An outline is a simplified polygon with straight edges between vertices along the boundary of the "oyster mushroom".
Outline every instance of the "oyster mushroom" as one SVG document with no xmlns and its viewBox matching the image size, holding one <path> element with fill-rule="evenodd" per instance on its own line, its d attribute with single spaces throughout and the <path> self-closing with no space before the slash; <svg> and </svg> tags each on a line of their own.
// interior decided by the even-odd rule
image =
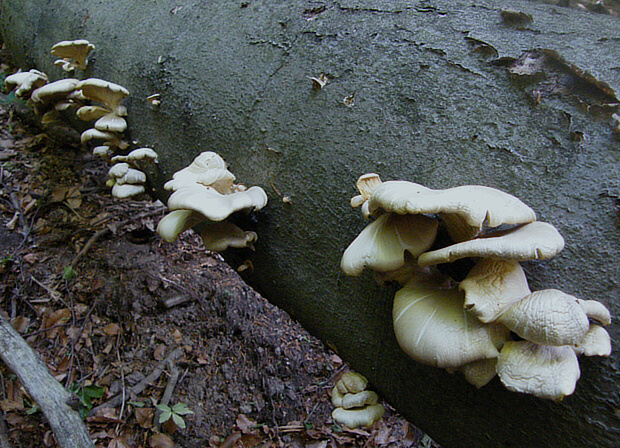
<svg viewBox="0 0 620 448">
<path fill-rule="evenodd" d="M 533 210 L 517 198 L 500 190 L 484 186 L 464 186 L 451 188 L 444 190 L 434 190 L 415 183 L 403 181 L 387 181 L 376 187 L 369 201 L 369 213 L 374 214 L 380 210 L 405 214 L 438 214 L 446 222 L 446 226 L 453 240 L 457 241 L 464 241 L 477 236 L 484 227 L 493 228 L 503 225 L 514 225 L 527 223 L 535 221 L 536 216 Z"/>
<path fill-rule="evenodd" d="M 484 324 L 463 310 L 464 298 L 462 293 L 456 289 L 449 289 L 446 284 L 446 279 L 438 274 L 431 277 L 418 273 L 401 289 L 395 295 L 393 307 L 393 321 L 396 338 L 403 351 L 416 361 L 441 368 L 454 369 L 477 360 L 497 357 L 499 353 L 498 349 L 508 337 L 509 330 L 501 324 Z"/>
<path fill-rule="evenodd" d="M 465 300 L 464 307 L 482 322 L 486 323 L 494 321 L 510 307 L 531 293 L 524 271 L 518 262 L 510 260 L 499 260 L 484 258 L 478 261 L 465 278 L 459 285 L 459 289 L 465 292 Z"/>
<path fill-rule="evenodd" d="M 86 40 L 80 39 L 81 40 L 65 41 L 59 42 L 52 47 L 51 51 L 52 55 L 62 59 L 55 61 L 55 65 L 60 66 L 65 71 L 71 71 L 77 68 L 83 70 L 86 68 L 88 55 L 94 50 L 95 46 Z"/>
<path fill-rule="evenodd" d="M 554 346 L 540 345 L 527 341 L 510 341 L 505 343 L 498 358 L 497 373 L 502 383 L 510 390 L 534 395 L 538 397 L 558 401 L 574 392 L 576 383 L 580 376 L 580 370 L 576 354 L 569 346 Z"/>
<path fill-rule="evenodd" d="M 543 260 L 553 257 L 564 248 L 564 240 L 555 227 L 550 224 L 542 222 L 533 222 L 504 232 L 498 232 L 492 236 L 465 241 L 440 249 L 421 254 L 418 260 L 419 265 L 423 267 L 452 262 L 459 259 L 469 257 L 479 257 L 514 261 Z"/>
<path fill-rule="evenodd" d="M 48 83 L 48 78 L 46 74 L 37 70 L 33 69 L 27 72 L 23 72 L 19 71 L 6 77 L 4 82 L 6 87 L 9 91 L 15 89 L 15 96 L 19 98 L 29 98 L 31 94 L 34 90 L 43 86 Z"/>
<path fill-rule="evenodd" d="M 380 216 L 366 227 L 349 246 L 344 253 L 341 262 L 341 269 L 348 275 L 358 275 L 367 267 L 373 270 L 381 272 L 393 271 L 404 266 L 405 262 L 405 252 L 408 252 L 415 258 L 430 248 L 434 241 L 437 233 L 438 221 L 422 215 L 401 215 L 394 213 L 387 213 Z"/>
<path fill-rule="evenodd" d="M 332 413 L 332 418 L 338 423 L 354 429 L 360 426 L 365 427 L 371 426 L 383 416 L 385 410 L 383 406 L 378 403 L 379 397 L 375 392 L 366 390 L 367 382 L 365 377 L 355 372 L 346 372 L 336 384 L 332 391 L 332 403 L 336 408 Z"/>
</svg>

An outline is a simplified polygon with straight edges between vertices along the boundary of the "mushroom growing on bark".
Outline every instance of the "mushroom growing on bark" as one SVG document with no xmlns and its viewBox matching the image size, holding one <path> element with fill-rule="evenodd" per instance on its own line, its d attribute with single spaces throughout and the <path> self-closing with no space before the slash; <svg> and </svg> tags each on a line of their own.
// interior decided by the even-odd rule
<svg viewBox="0 0 620 448">
<path fill-rule="evenodd" d="M 148 178 L 138 165 L 139 161 L 145 161 L 149 163 L 157 161 L 157 153 L 150 148 L 139 148 L 132 151 L 125 156 L 116 156 L 111 159 L 113 164 L 108 173 L 109 178 L 107 185 L 112 187 L 112 195 L 118 198 L 124 198 L 143 193 L 145 191 L 144 184 Z"/>
<path fill-rule="evenodd" d="M 15 89 L 15 97 L 23 99 L 28 99 L 33 91 L 34 90 L 47 84 L 48 78 L 46 74 L 37 70 L 33 69 L 27 72 L 23 72 L 19 71 L 6 77 L 4 82 L 6 87 L 9 91 Z"/>
<path fill-rule="evenodd" d="M 332 417 L 334 421 L 349 428 L 354 429 L 360 426 L 365 427 L 370 427 L 383 416 L 385 409 L 382 404 L 378 403 L 379 397 L 375 392 L 366 390 L 367 382 L 366 378 L 355 372 L 346 372 L 336 384 L 332 391 L 332 403 L 336 408 L 332 413 Z"/>
<path fill-rule="evenodd" d="M 168 208 L 172 211 L 159 222 L 158 232 L 165 241 L 172 242 L 184 231 L 196 226 L 207 250 L 222 251 L 229 247 L 250 247 L 257 238 L 256 232 L 244 231 L 231 222 L 225 221 L 232 214 L 241 211 L 261 210 L 267 203 L 267 196 L 263 189 L 255 186 L 248 189 L 241 185 L 234 185 L 235 176 L 226 168 L 226 164 L 220 156 L 212 152 L 203 152 L 191 164 L 173 175 L 173 179 L 165 184 L 165 188 L 174 191 L 168 200 Z"/>
<path fill-rule="evenodd" d="M 69 72 L 77 68 L 83 70 L 86 68 L 88 55 L 94 50 L 95 46 L 86 40 L 80 39 L 81 40 L 65 41 L 59 42 L 52 47 L 51 54 L 61 59 L 55 61 L 54 64 L 61 67 L 65 71 Z"/>
<path fill-rule="evenodd" d="M 414 183 L 402 181 L 381 182 L 376 173 L 360 177 L 357 184 L 360 194 L 351 200 L 352 207 L 362 206 L 363 216 L 375 218 L 348 247 L 343 256 L 341 267 L 347 275 L 358 275 L 367 267 L 381 273 L 381 279 L 396 279 L 403 287 L 396 294 L 393 307 L 393 320 L 396 337 L 402 349 L 416 361 L 453 371 L 461 370 L 467 380 L 478 387 L 485 385 L 498 373 L 502 382 L 511 390 L 557 400 L 572 392 L 579 377 L 578 354 L 608 356 L 611 351 L 610 337 L 601 326 L 611 323 L 609 312 L 601 302 L 581 300 L 557 290 L 530 291 L 525 274 L 519 262 L 552 258 L 564 248 L 564 239 L 552 225 L 537 221 L 532 209 L 512 195 L 484 186 L 465 186 L 439 190 L 433 190 Z M 451 278 L 444 273 L 446 264 L 465 258 L 470 259 L 472 265 L 463 277 Z M 437 237 L 443 229 L 451 238 L 446 242 Z M 524 340 L 510 342 L 510 331 Z M 555 375 L 564 375 L 560 381 Z"/>
</svg>

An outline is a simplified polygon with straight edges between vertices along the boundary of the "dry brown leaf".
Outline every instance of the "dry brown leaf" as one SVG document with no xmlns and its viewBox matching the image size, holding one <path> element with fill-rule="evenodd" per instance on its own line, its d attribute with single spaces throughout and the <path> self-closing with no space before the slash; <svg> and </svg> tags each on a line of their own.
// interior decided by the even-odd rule
<svg viewBox="0 0 620 448">
<path fill-rule="evenodd" d="M 64 200 L 67 196 L 68 191 L 69 191 L 68 187 L 63 186 L 57 188 L 52 191 L 51 198 L 52 202 L 60 202 Z"/>
<path fill-rule="evenodd" d="M 68 189 L 66 197 L 66 201 L 70 208 L 75 209 L 79 208 L 82 203 L 81 193 L 78 186 L 73 186 Z"/>
<path fill-rule="evenodd" d="M 22 316 L 17 316 L 10 321 L 11 324 L 16 331 L 22 334 L 25 333 L 30 322 L 30 319 L 26 317 Z"/>
<path fill-rule="evenodd" d="M 167 435 L 162 433 L 158 433 L 153 435 L 150 439 L 150 448 L 174 448 L 174 441 Z"/>
<path fill-rule="evenodd" d="M 153 420 L 154 412 L 153 408 L 135 408 L 134 411 L 136 421 L 140 427 L 147 429 L 153 427 Z"/>
<path fill-rule="evenodd" d="M 242 433 L 247 434 L 251 432 L 251 429 L 255 429 L 256 425 L 257 425 L 256 421 L 252 420 L 245 415 L 243 414 L 239 414 L 235 422 L 237 426 L 242 432 Z"/>
<path fill-rule="evenodd" d="M 121 331 L 121 329 L 119 325 L 115 323 L 110 323 L 103 328 L 104 333 L 109 336 L 114 336 L 118 335 Z"/>
<path fill-rule="evenodd" d="M 183 337 L 181 333 L 178 329 L 175 329 L 172 334 L 172 337 L 177 344 L 181 344 L 183 341 Z"/>
</svg>

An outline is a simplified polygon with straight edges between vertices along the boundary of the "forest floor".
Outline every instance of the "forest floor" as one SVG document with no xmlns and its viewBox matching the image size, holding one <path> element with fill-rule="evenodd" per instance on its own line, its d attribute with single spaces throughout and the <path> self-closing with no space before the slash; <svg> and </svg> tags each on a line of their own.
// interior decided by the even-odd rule
<svg viewBox="0 0 620 448">
<path fill-rule="evenodd" d="M 69 130 L 66 134 L 41 129 L 18 112 L 25 107 L 9 95 L 0 95 L 0 313 L 40 355 L 54 377 L 79 398 L 79 407 L 97 447 L 222 447 L 437 447 L 430 439 L 387 406 L 384 418 L 368 429 L 349 429 L 332 422 L 330 392 L 341 375 L 348 370 L 348 365 L 284 313 L 255 292 L 216 254 L 203 250 L 200 239 L 189 230 L 175 244 L 164 243 L 154 230 L 166 207 L 145 197 L 138 200 L 114 200 L 105 184 L 107 164 L 80 147 Z M 45 418 L 14 375 L 3 363 L 0 367 L 0 432 L 16 447 L 53 447 L 58 446 Z"/>
</svg>

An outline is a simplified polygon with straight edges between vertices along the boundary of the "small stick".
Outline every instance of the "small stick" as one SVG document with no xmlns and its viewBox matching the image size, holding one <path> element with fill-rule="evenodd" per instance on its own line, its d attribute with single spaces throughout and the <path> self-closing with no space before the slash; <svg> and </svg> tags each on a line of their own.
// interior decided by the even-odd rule
<svg viewBox="0 0 620 448">
<path fill-rule="evenodd" d="M 170 377 L 161 400 L 159 404 L 167 406 L 169 403 L 173 392 L 176 385 L 178 381 L 179 376 L 179 372 L 173 360 L 168 361 L 168 366 L 170 370 Z M 155 425 L 158 430 L 160 425 L 159 420 L 159 416 L 162 412 L 156 409 L 155 418 Z"/>
</svg>

